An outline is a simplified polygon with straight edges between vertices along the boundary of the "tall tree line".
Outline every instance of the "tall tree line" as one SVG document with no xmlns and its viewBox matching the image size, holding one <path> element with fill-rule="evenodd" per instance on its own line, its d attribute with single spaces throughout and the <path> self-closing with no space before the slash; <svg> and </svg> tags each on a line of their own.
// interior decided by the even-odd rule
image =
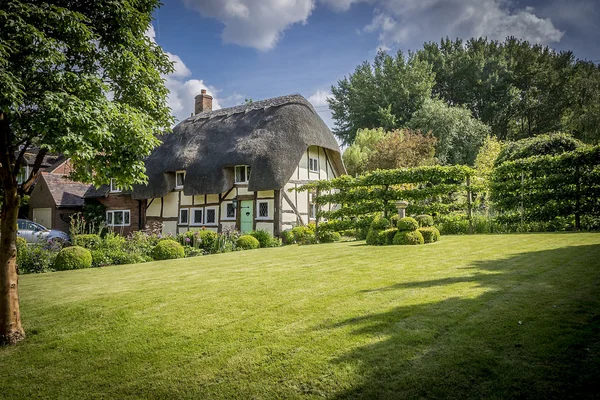
<svg viewBox="0 0 600 400">
<path fill-rule="evenodd" d="M 458 106 L 468 109 L 474 117 L 490 127 L 492 135 L 502 140 L 520 139 L 558 130 L 567 132 L 588 143 L 598 143 L 600 139 L 600 67 L 593 62 L 576 59 L 571 51 L 557 52 L 550 48 L 510 37 L 503 42 L 484 39 L 456 40 L 444 39 L 439 42 L 424 43 L 423 48 L 406 56 L 400 52 L 393 56 L 383 52 L 378 53 L 373 63 L 364 62 L 355 71 L 332 87 L 331 109 L 336 126 L 334 132 L 343 143 L 352 143 L 358 129 L 382 127 L 392 129 L 408 126 L 414 115 L 430 97 L 437 97 L 453 107 Z"/>
</svg>

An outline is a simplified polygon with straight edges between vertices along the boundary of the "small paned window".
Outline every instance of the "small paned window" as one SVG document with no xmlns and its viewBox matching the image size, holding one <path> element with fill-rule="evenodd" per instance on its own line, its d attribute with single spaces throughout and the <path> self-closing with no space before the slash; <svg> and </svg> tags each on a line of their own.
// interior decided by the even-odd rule
<svg viewBox="0 0 600 400">
<path fill-rule="evenodd" d="M 207 208 L 206 211 L 206 217 L 205 215 L 206 220 L 206 224 L 216 224 L 216 222 L 217 216 L 216 218 L 217 213 L 215 208 Z"/>
<path fill-rule="evenodd" d="M 226 208 L 226 217 L 232 219 L 236 217 L 236 210 L 233 203 L 227 203 Z"/>
<path fill-rule="evenodd" d="M 204 209 L 202 208 L 197 208 L 192 210 L 192 224 L 195 225 L 201 225 L 203 222 L 203 213 Z"/>
<path fill-rule="evenodd" d="M 185 179 L 185 171 L 177 171 L 176 174 L 176 184 L 175 188 L 178 189 L 182 189 L 184 185 Z"/>
<path fill-rule="evenodd" d="M 316 204 L 312 203 L 311 205 L 310 203 L 310 219 L 316 219 L 316 211 L 317 209 Z"/>
<path fill-rule="evenodd" d="M 312 172 L 318 172 L 319 170 L 318 163 L 318 159 L 316 158 L 309 158 L 309 170 Z"/>
<path fill-rule="evenodd" d="M 189 209 L 185 208 L 184 209 L 180 209 L 180 213 L 179 224 L 186 225 L 189 223 Z"/>
<path fill-rule="evenodd" d="M 258 216 L 261 218 L 267 218 L 269 215 L 269 203 L 267 202 L 259 202 L 258 205 Z"/>
<path fill-rule="evenodd" d="M 251 166 L 241 165 L 237 165 L 239 166 L 235 166 L 235 183 L 246 183 L 249 181 L 251 168 L 249 167 Z"/>
</svg>

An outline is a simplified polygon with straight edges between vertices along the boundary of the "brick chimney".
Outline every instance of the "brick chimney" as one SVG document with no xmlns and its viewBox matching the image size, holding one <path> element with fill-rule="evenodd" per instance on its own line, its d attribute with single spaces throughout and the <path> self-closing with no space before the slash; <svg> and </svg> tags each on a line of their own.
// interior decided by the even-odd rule
<svg viewBox="0 0 600 400">
<path fill-rule="evenodd" d="M 208 112 L 212 111 L 212 101 L 213 97 L 209 95 L 206 94 L 206 90 L 202 89 L 200 94 L 195 97 L 195 110 L 194 114 L 197 114 L 203 112 Z"/>
</svg>

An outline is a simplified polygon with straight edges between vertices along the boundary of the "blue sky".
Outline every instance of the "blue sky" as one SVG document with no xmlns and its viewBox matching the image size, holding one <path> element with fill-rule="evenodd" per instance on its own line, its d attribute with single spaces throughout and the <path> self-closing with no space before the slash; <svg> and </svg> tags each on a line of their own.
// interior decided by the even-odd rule
<svg viewBox="0 0 600 400">
<path fill-rule="evenodd" d="M 593 0 L 558 1 L 528 0 L 512 1 L 508 0 L 162 0 L 165 4 L 154 14 L 153 31 L 148 31 L 176 63 L 176 71 L 165 79 L 171 92 L 169 102 L 175 116 L 181 121 L 193 112 L 193 97 L 203 88 L 213 95 L 215 107 L 226 107 L 241 104 L 246 97 L 256 100 L 298 92 L 312 102 L 324 120 L 332 127 L 332 122 L 325 101 L 332 85 L 349 73 L 363 60 L 372 60 L 378 48 L 403 51 L 420 48 L 424 41 L 437 40 L 444 36 L 465 38 L 483 36 L 499 40 L 511 35 L 563 50 L 573 50 L 578 58 L 600 60 L 599 22 L 600 18 L 600 2 Z"/>
</svg>

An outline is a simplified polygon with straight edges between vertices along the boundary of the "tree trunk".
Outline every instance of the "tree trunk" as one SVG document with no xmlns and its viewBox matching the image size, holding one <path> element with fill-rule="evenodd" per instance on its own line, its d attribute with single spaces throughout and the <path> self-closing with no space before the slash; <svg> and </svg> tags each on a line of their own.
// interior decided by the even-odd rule
<svg viewBox="0 0 600 400">
<path fill-rule="evenodd" d="M 0 237 L 0 344 L 13 344 L 25 338 L 25 333 L 22 327 L 20 315 L 18 291 L 18 278 L 16 260 L 16 250 L 17 222 L 20 199 L 16 187 L 5 190 L 4 199 L 1 210 Z"/>
<path fill-rule="evenodd" d="M 0 345 L 9 344 L 14 344 L 23 339 L 25 335 L 21 322 L 18 293 L 18 278 L 16 260 L 17 221 L 20 202 L 20 196 L 16 179 L 15 168 L 18 168 L 15 158 L 14 150 L 12 146 L 12 139 L 6 115 L 0 111 L 0 180 L 4 196 L 0 210 Z"/>
</svg>

